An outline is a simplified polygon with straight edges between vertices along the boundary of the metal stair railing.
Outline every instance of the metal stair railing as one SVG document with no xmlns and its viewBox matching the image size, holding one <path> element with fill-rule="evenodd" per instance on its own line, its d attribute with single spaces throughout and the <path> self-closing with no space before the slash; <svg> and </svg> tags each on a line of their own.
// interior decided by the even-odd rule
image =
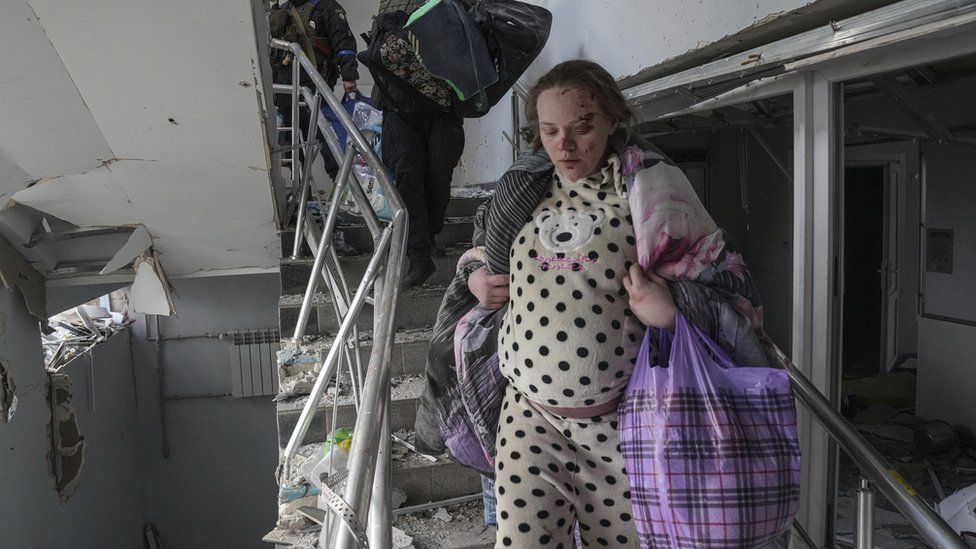
<svg viewBox="0 0 976 549">
<path fill-rule="evenodd" d="M 503 137 L 510 143 L 513 149 L 513 161 L 517 160 L 522 151 L 523 146 L 521 129 L 521 106 L 527 98 L 528 92 L 520 83 L 516 82 L 512 86 L 511 97 L 512 133 L 511 135 L 504 131 L 502 133 Z"/>
<path fill-rule="evenodd" d="M 274 93 L 291 95 L 291 125 L 276 130 L 290 133 L 291 158 L 280 162 L 290 166 L 293 199 L 297 204 L 295 239 L 290 256 L 299 259 L 303 243 L 307 243 L 315 259 L 291 343 L 301 345 L 320 280 L 324 282 L 340 325 L 282 456 L 281 479 L 283 485 L 293 478 L 295 458 L 330 380 L 335 379 L 336 391 L 332 411 L 332 424 L 335 428 L 339 398 L 339 380 L 344 365 L 348 367 L 357 415 L 346 474 L 332 475 L 322 484 L 323 498 L 329 507 L 319 547 L 391 547 L 392 541 L 391 483 L 389 414 L 392 342 L 406 247 L 408 215 L 394 184 L 377 155 L 298 44 L 271 39 L 271 48 L 288 51 L 293 60 L 291 85 L 274 84 Z M 374 252 L 354 293 L 350 293 L 331 242 L 345 190 L 352 197 L 374 240 Z M 322 229 L 307 219 L 308 196 L 318 191 L 311 171 L 320 149 L 317 134 L 324 136 L 325 143 L 335 158 L 343 161 L 332 188 Z M 358 153 L 372 170 L 393 212 L 390 220 L 379 220 L 351 167 Z M 373 305 L 372 349 L 364 378 L 361 368 L 357 322 L 366 302 Z M 332 127 L 318 114 L 322 101 L 332 109 L 350 138 L 345 153 Z M 346 482 L 342 495 L 333 491 L 341 480 Z M 300 130 L 302 121 L 308 120 L 307 133 L 303 136 Z M 312 83 L 311 89 L 301 86 L 303 76 Z"/>
</svg>

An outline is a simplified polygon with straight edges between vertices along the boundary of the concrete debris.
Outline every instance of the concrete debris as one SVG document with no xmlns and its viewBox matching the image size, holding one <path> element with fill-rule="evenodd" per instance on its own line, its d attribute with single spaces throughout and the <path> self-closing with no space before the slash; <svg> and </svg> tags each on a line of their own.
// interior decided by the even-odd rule
<svg viewBox="0 0 976 549">
<path fill-rule="evenodd" d="M 307 394 L 311 392 L 325 357 L 321 351 L 310 352 L 306 351 L 296 351 L 289 348 L 278 351 L 278 357 L 279 392 L 275 400 L 282 400 L 296 395 Z"/>
<path fill-rule="evenodd" d="M 102 307 L 86 304 L 50 317 L 47 322 L 51 329 L 50 333 L 42 333 L 42 341 L 46 371 L 57 372 L 75 358 L 89 352 L 93 348 L 124 328 L 127 321 L 125 314 L 110 312 Z"/>
<path fill-rule="evenodd" d="M 140 224 L 130 235 L 126 242 L 99 273 L 100 275 L 104 275 L 112 273 L 124 267 L 130 263 L 153 245 L 152 238 L 145 226 Z"/>
<path fill-rule="evenodd" d="M 427 549 L 493 546 L 495 539 L 495 528 L 484 526 L 483 507 L 481 500 L 393 517 L 395 526 L 413 538 L 413 548 L 418 549 Z M 435 518 L 435 514 L 442 508 L 453 518 L 449 523 Z"/>
<path fill-rule="evenodd" d="M 967 532 L 976 533 L 976 483 L 958 491 L 942 501 L 936 506 L 939 513 L 955 531 L 961 534 Z M 972 540 L 976 538 L 968 538 Z"/>
<path fill-rule="evenodd" d="M 298 512 L 298 508 L 306 506 L 316 506 L 318 497 L 316 495 L 312 495 L 290 501 L 279 505 L 278 515 L 277 528 L 292 530 L 298 530 L 309 526 L 313 523 L 307 517 Z"/>
<path fill-rule="evenodd" d="M 407 498 L 406 492 L 402 489 L 394 486 L 391 493 L 391 509 L 397 509 L 401 507 L 406 502 Z"/>
<path fill-rule="evenodd" d="M 413 541 L 412 537 L 408 535 L 402 530 L 394 526 L 392 529 L 393 545 L 393 549 L 405 549 L 411 546 Z"/>
<path fill-rule="evenodd" d="M 175 308 L 172 300 L 173 288 L 154 252 L 151 248 L 150 250 L 136 258 L 133 264 L 136 274 L 135 279 L 131 286 L 131 300 L 133 311 L 137 313 L 169 316 L 175 313 Z"/>
<path fill-rule="evenodd" d="M 279 528 L 276 528 L 262 538 L 263 541 L 281 546 L 290 547 L 294 549 L 316 549 L 319 535 L 317 531 L 298 531 Z"/>
<path fill-rule="evenodd" d="M 451 188 L 451 198 L 489 198 L 494 193 L 490 190 L 480 186 L 456 186 Z"/>
<path fill-rule="evenodd" d="M 48 398 L 51 409 L 51 437 L 55 483 L 61 502 L 66 502 L 74 493 L 77 487 L 84 462 L 85 439 L 80 433 L 76 415 L 73 405 L 73 385 L 66 374 L 49 374 L 49 393 Z"/>
<path fill-rule="evenodd" d="M 16 394 L 16 388 L 13 379 L 11 369 L 6 361 L 0 359 L 0 424 L 10 423 L 17 409 L 18 401 Z"/>
<path fill-rule="evenodd" d="M 415 433 L 407 430 L 399 430 L 392 434 L 393 441 L 398 444 L 393 444 L 393 459 L 400 459 L 407 456 L 407 450 L 427 461 L 431 463 L 437 463 L 437 457 L 425 454 L 419 452 L 414 444 L 415 437 Z M 402 447 L 404 449 L 398 449 Z"/>
<path fill-rule="evenodd" d="M 900 442 L 913 443 L 914 433 L 910 428 L 899 425 L 872 425 L 854 424 L 855 428 L 860 432 L 865 433 L 870 433 L 880 437 Z"/>
<path fill-rule="evenodd" d="M 448 513 L 446 509 L 442 507 L 438 509 L 434 514 L 433 517 L 446 523 L 451 522 L 453 516 L 449 513 Z"/>
<path fill-rule="evenodd" d="M 391 447 L 391 455 L 393 460 L 399 460 L 405 457 L 408 453 L 409 449 L 402 445 L 398 444 L 393 444 Z"/>
</svg>

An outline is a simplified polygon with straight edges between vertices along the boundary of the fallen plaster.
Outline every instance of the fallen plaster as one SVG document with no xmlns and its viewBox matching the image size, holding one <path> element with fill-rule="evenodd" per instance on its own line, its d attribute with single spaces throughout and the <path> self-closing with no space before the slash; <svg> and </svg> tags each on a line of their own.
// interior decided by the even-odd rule
<svg viewBox="0 0 976 549">
<path fill-rule="evenodd" d="M 0 424 L 10 423 L 16 411 L 18 400 L 15 393 L 16 389 L 9 364 L 0 358 Z"/>
<path fill-rule="evenodd" d="M 0 281 L 10 292 L 19 291 L 23 296 L 30 314 L 39 321 L 44 322 L 48 319 L 45 283 L 43 276 L 35 269 L 4 238 L 0 237 Z"/>
<path fill-rule="evenodd" d="M 129 237 L 125 244 L 112 258 L 100 272 L 100 276 L 112 273 L 126 266 L 153 245 L 152 237 L 144 225 L 139 225 Z"/>
<path fill-rule="evenodd" d="M 172 300 L 173 288 L 154 253 L 150 250 L 136 258 L 134 265 L 136 275 L 130 290 L 130 298 L 134 312 L 144 314 L 152 314 L 168 316 L 176 312 Z"/>
<path fill-rule="evenodd" d="M 51 428 L 52 462 L 56 488 L 62 503 L 66 502 L 76 491 L 84 461 L 85 437 L 81 436 L 73 404 L 73 386 L 68 376 L 64 374 L 50 374 L 49 379 L 49 392 L 48 397 L 51 410 Z"/>
</svg>

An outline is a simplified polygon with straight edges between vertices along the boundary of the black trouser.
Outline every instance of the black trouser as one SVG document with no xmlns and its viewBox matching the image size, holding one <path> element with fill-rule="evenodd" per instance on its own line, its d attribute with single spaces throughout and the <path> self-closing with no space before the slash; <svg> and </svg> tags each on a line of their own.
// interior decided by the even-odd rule
<svg viewBox="0 0 976 549">
<path fill-rule="evenodd" d="M 384 116 L 382 138 L 382 160 L 394 175 L 398 189 L 409 215 L 408 254 L 429 254 L 436 234 L 441 231 L 450 196 L 450 188 L 453 171 L 459 160 L 464 146 L 464 136 L 461 120 L 455 117 L 432 112 L 402 113 L 386 110 Z"/>
</svg>

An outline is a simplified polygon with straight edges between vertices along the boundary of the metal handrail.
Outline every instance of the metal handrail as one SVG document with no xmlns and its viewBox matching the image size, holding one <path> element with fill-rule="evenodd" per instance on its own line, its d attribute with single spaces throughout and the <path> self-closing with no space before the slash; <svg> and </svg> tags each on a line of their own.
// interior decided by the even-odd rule
<svg viewBox="0 0 976 549">
<path fill-rule="evenodd" d="M 848 454 L 859 467 L 863 476 L 880 490 L 896 508 L 919 532 L 928 542 L 939 548 L 960 549 L 970 549 L 955 531 L 898 477 L 894 476 L 895 471 L 865 438 L 836 410 L 816 387 L 774 343 L 766 340 L 775 352 L 780 365 L 786 370 L 790 378 L 795 396 L 823 426 L 827 432 Z M 869 512 L 861 512 L 856 526 L 858 547 L 874 547 L 869 544 L 874 525 Z M 867 510 L 868 504 L 872 499 L 870 487 L 866 481 L 862 481 L 859 490 L 859 508 Z"/>
<path fill-rule="evenodd" d="M 502 132 L 503 137 L 512 145 L 513 151 L 513 161 L 517 160 L 522 151 L 522 143 L 520 102 L 524 102 L 527 97 L 528 93 L 522 85 L 517 82 L 512 85 L 511 96 L 512 132 L 511 136 L 505 131 Z"/>
<path fill-rule="evenodd" d="M 313 251 L 314 265 L 306 290 L 292 342 L 297 345 L 301 342 L 320 278 L 325 282 L 341 321 L 339 329 L 283 454 L 281 476 L 283 481 L 291 477 L 294 458 L 314 417 L 317 406 L 332 376 L 339 372 L 343 352 L 349 362 L 347 343 L 350 339 L 357 348 L 354 354 L 358 364 L 358 344 L 357 323 L 371 286 L 374 304 L 373 343 L 365 378 L 352 376 L 354 386 L 363 381 L 356 399 L 360 402 L 348 465 L 348 477 L 342 503 L 352 516 L 341 517 L 349 524 L 368 524 L 368 544 L 388 548 L 392 543 L 390 502 L 391 488 L 389 460 L 389 428 L 390 370 L 395 317 L 405 256 L 408 220 L 407 212 L 394 184 L 380 160 L 312 63 L 298 44 L 271 39 L 271 48 L 290 51 L 293 58 L 291 86 L 274 85 L 275 92 L 291 94 L 291 115 L 292 185 L 299 208 L 292 256 L 298 256 L 303 239 Z M 374 239 L 374 253 L 354 294 L 350 298 L 331 246 L 342 192 L 347 186 Z M 328 214 L 322 231 L 307 221 L 306 208 L 308 195 L 315 186 L 310 169 L 318 150 L 316 135 L 320 131 L 334 158 L 343 158 L 342 168 L 335 182 Z M 357 151 L 373 170 L 377 181 L 393 212 L 392 218 L 384 224 L 376 216 L 351 167 Z M 324 100 L 335 114 L 351 139 L 345 154 L 332 128 L 318 114 L 319 100 Z M 352 530 L 339 528 L 334 539 L 324 540 L 331 547 L 366 547 L 367 540 L 357 539 Z M 299 120 L 301 100 L 310 109 L 308 135 L 301 136 Z M 314 91 L 301 87 L 302 72 L 312 81 Z"/>
</svg>

